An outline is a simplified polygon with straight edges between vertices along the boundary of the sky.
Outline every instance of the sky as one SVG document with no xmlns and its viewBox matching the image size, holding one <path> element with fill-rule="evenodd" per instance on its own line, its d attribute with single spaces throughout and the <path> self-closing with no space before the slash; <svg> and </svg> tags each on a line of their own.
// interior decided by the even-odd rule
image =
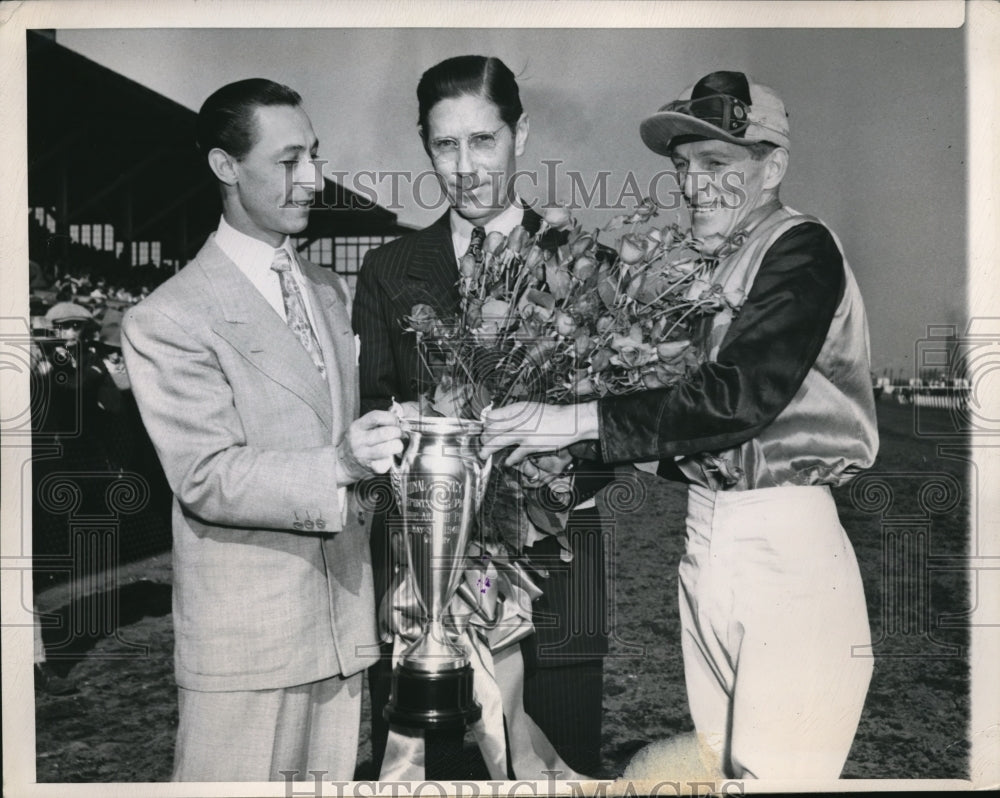
<svg viewBox="0 0 1000 798">
<path fill-rule="evenodd" d="M 534 177 L 518 183 L 530 195 L 534 179 L 540 195 L 554 179 L 559 200 L 582 200 L 605 172 L 608 205 L 632 205 L 636 190 L 655 186 L 661 199 L 670 197 L 671 177 L 652 182 L 671 165 L 641 144 L 638 123 L 703 75 L 717 69 L 739 69 L 777 90 L 788 108 L 791 130 L 791 165 L 781 195 L 787 205 L 822 218 L 838 235 L 865 297 L 871 329 L 873 371 L 912 375 L 915 349 L 932 325 L 966 325 L 966 104 L 965 46 L 963 29 L 691 29 L 327 28 L 274 29 L 58 29 L 56 41 L 195 110 L 212 91 L 230 81 L 252 76 L 269 77 L 299 90 L 316 131 L 327 171 L 376 194 L 404 223 L 424 227 L 441 213 L 430 180 L 420 184 L 424 208 L 404 186 L 394 193 L 387 172 L 417 174 L 429 167 L 416 131 L 416 85 L 422 71 L 444 58 L 468 52 L 500 56 L 517 76 L 530 125 L 527 150 L 517 166 Z M 600 226 L 620 209 L 585 207 L 576 214 L 588 226 Z M 571 171 L 579 174 L 574 197 Z"/>
</svg>

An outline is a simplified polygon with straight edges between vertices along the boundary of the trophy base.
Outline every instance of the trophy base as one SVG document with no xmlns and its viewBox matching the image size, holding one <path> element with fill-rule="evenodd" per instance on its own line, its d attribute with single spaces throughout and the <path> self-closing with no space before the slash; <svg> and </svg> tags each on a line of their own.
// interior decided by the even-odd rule
<svg viewBox="0 0 1000 798">
<path fill-rule="evenodd" d="M 469 664 L 455 670 L 431 673 L 417 670 L 402 664 L 393 670 L 391 698 L 383 711 L 383 716 L 389 723 L 413 728 L 432 729 L 446 729 L 461 728 L 481 718 L 482 708 L 473 697 L 473 671 Z"/>
</svg>

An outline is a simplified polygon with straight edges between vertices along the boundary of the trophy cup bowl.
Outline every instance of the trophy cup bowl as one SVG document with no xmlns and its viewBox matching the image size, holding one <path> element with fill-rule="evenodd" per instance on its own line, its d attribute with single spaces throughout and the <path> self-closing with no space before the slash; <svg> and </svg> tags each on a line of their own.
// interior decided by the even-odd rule
<svg viewBox="0 0 1000 798">
<path fill-rule="evenodd" d="M 444 626 L 444 614 L 464 575 L 467 546 L 489 467 L 479 462 L 475 445 L 483 426 L 480 422 L 448 417 L 402 418 L 401 425 L 410 438 L 401 462 L 391 470 L 392 483 L 402 515 L 402 536 L 411 586 L 423 615 L 421 635 L 407 647 L 393 671 L 390 699 L 382 714 L 392 724 L 427 729 L 458 728 L 481 718 L 482 709 L 473 696 L 473 671 L 465 651 Z"/>
</svg>

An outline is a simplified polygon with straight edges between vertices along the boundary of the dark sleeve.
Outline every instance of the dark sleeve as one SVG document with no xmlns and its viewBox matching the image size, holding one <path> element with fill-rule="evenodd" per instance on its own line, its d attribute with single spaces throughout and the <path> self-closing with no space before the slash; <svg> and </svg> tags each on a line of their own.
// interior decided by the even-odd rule
<svg viewBox="0 0 1000 798">
<path fill-rule="evenodd" d="M 387 301 L 376 274 L 376 266 L 372 258 L 372 253 L 367 253 L 358 277 L 352 315 L 353 329 L 360 339 L 359 374 L 361 406 L 362 414 L 374 409 L 386 409 L 390 406 L 392 398 L 402 396 L 397 377 L 391 336 L 400 334 L 398 327 L 391 328 L 385 311 Z"/>
<path fill-rule="evenodd" d="M 716 360 L 699 367 L 689 379 L 673 387 L 599 400 L 600 449 L 605 463 L 657 459 L 728 449 L 754 437 L 786 407 L 798 390 L 821 349 L 844 288 L 845 276 L 841 254 L 827 228 L 815 223 L 803 223 L 782 235 L 765 255 L 748 296 L 721 345 Z"/>
</svg>

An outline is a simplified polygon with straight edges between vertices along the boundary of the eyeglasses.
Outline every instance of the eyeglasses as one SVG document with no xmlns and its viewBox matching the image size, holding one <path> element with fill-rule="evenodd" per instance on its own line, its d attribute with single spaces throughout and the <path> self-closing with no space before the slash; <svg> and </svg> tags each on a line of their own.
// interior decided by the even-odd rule
<svg viewBox="0 0 1000 798">
<path fill-rule="evenodd" d="M 54 328 L 58 330 L 70 330 L 79 331 L 85 326 L 85 322 L 80 320 L 71 320 L 67 321 L 53 322 Z"/>
<path fill-rule="evenodd" d="M 471 152 L 482 155 L 490 154 L 495 150 L 497 143 L 497 134 L 508 127 L 506 123 L 492 132 L 480 132 L 474 133 L 465 139 L 466 145 Z M 460 140 L 452 137 L 442 137 L 430 140 L 428 146 L 433 156 L 437 158 L 446 159 L 457 158 L 460 150 Z"/>
<path fill-rule="evenodd" d="M 661 111 L 685 114 L 709 123 L 729 133 L 744 132 L 749 125 L 749 107 L 742 101 L 730 95 L 716 94 L 694 99 L 674 101 L 663 107 Z"/>
</svg>

